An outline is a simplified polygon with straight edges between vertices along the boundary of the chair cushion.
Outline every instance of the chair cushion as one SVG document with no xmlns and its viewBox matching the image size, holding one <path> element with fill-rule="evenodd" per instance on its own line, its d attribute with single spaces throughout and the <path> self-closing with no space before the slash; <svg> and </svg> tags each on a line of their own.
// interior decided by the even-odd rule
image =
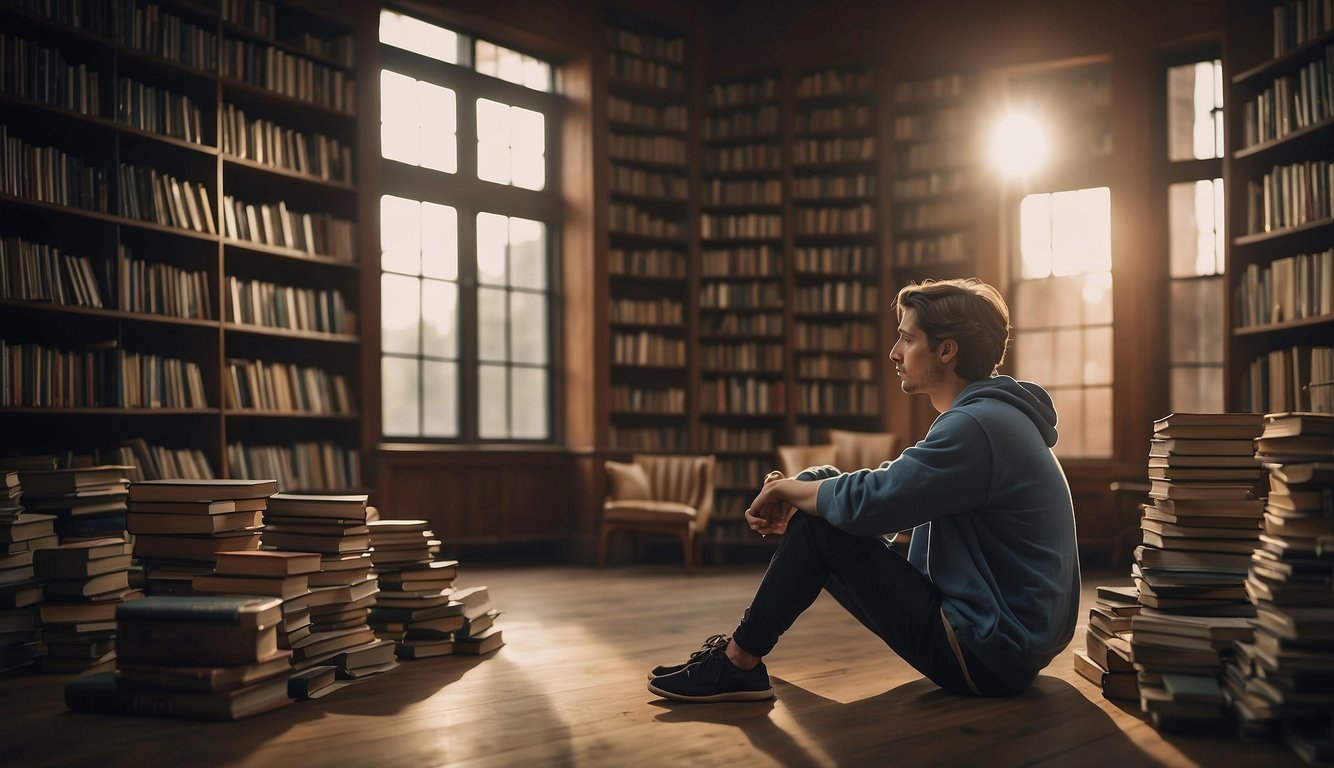
<svg viewBox="0 0 1334 768">
<path fill-rule="evenodd" d="M 610 482 L 609 497 L 613 500 L 624 500 L 631 499 L 642 500 L 651 498 L 652 494 L 648 477 L 643 467 L 638 464 L 609 461 L 605 461 L 605 469 Z"/>
<path fill-rule="evenodd" d="M 695 520 L 697 513 L 694 508 L 684 504 L 664 501 L 632 500 L 628 501 L 608 501 L 604 503 L 604 520 L 620 522 L 660 523 L 668 524 L 673 523 L 684 524 Z"/>
</svg>

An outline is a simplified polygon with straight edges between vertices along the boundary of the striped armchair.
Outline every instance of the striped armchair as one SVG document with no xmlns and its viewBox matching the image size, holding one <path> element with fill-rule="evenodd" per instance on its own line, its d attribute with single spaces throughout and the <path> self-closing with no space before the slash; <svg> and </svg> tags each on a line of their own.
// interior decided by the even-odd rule
<svg viewBox="0 0 1334 768">
<path fill-rule="evenodd" d="M 709 455 L 671 455 L 635 454 L 629 463 L 606 461 L 608 494 L 604 504 L 598 559 L 599 568 L 605 566 L 607 545 L 613 533 L 619 530 L 646 531 L 676 535 L 682 540 L 686 570 L 693 571 L 713 509 L 715 456 Z"/>
</svg>

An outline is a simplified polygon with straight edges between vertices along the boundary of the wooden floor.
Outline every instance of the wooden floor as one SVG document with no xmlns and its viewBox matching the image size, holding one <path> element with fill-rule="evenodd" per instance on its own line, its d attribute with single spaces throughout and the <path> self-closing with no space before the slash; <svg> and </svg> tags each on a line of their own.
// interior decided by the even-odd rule
<svg viewBox="0 0 1334 768">
<path fill-rule="evenodd" d="M 980 700 L 947 695 L 926 682 L 824 595 L 797 623 L 767 660 L 778 696 L 772 703 L 672 705 L 647 693 L 645 673 L 653 664 L 679 661 L 709 634 L 731 631 L 757 582 L 763 566 L 713 567 L 691 577 L 668 565 L 610 567 L 606 571 L 566 566 L 487 566 L 463 564 L 459 585 L 489 585 L 508 645 L 489 658 L 451 658 L 408 662 L 386 675 L 243 722 L 220 723 L 78 714 L 64 708 L 61 690 L 68 677 L 20 673 L 0 676 L 0 742 L 5 766 L 378 766 L 618 766 L 909 765 L 1248 765 L 1294 765 L 1294 754 L 1279 746 L 1219 737 L 1161 737 L 1132 708 L 1108 701 L 1073 672 L 1065 652 L 1024 696 L 1006 700 Z M 1114 582 L 1093 575 L 1085 584 Z"/>
</svg>

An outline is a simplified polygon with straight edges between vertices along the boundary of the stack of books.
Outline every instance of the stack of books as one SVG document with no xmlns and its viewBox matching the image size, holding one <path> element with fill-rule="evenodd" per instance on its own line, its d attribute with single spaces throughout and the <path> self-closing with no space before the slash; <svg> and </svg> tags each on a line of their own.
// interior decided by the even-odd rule
<svg viewBox="0 0 1334 768">
<path fill-rule="evenodd" d="M 1268 414 L 1261 437 L 1256 441 L 1257 454 L 1268 471 L 1269 490 L 1259 548 L 1254 551 L 1245 587 L 1257 611 L 1257 628 L 1252 642 L 1240 643 L 1228 672 L 1227 692 L 1243 734 L 1279 734 L 1302 755 L 1315 754 L 1320 743 L 1329 744 L 1334 736 L 1329 727 L 1334 716 L 1334 415 L 1305 413 Z"/>
<path fill-rule="evenodd" d="M 43 598 L 41 583 L 35 578 L 33 566 L 34 550 L 54 546 L 59 542 L 54 530 L 55 516 L 26 513 L 22 504 L 22 489 L 18 472 L 0 470 L 0 672 L 26 666 L 40 655 L 38 612 L 37 606 Z"/>
<path fill-rule="evenodd" d="M 127 536 L 76 541 L 37 550 L 34 554 L 33 565 L 37 578 L 41 580 L 45 600 L 39 610 L 42 621 L 42 638 L 45 654 L 38 663 L 42 671 L 62 673 L 90 671 L 111 666 L 115 659 L 116 613 L 121 605 L 141 597 L 142 593 L 130 586 L 131 547 Z"/>
<path fill-rule="evenodd" d="M 289 652 L 277 648 L 277 628 L 282 619 L 280 599 L 271 597 L 200 595 L 160 595 L 121 605 L 116 617 L 119 629 L 116 641 L 118 669 L 75 678 L 65 688 L 66 704 L 76 710 L 122 714 L 139 714 L 232 720 L 272 710 L 292 702 L 288 694 Z"/>
<path fill-rule="evenodd" d="M 455 634 L 464 628 L 463 605 L 453 599 L 458 561 L 436 559 L 441 542 L 435 539 L 427 520 L 402 520 L 381 519 L 371 522 L 372 560 L 381 585 L 381 591 L 372 610 L 371 625 L 378 637 L 396 643 L 396 653 L 400 658 L 411 659 L 453 654 Z"/>
<path fill-rule="evenodd" d="M 1074 668 L 1082 677 L 1099 686 L 1105 698 L 1138 702 L 1139 697 L 1136 672 L 1131 656 L 1132 618 L 1140 612 L 1136 589 L 1132 586 L 1101 585 L 1096 587 L 1094 606 L 1090 608 L 1084 649 L 1074 649 Z"/>
<path fill-rule="evenodd" d="M 454 599 L 463 605 L 464 627 L 455 634 L 454 653 L 466 655 L 482 655 L 491 653 L 504 645 L 502 630 L 493 623 L 500 612 L 493 607 L 487 586 L 475 586 L 458 590 L 454 593 Z"/>
<path fill-rule="evenodd" d="M 259 548 L 262 517 L 268 497 L 277 491 L 276 481 L 240 479 L 168 479 L 133 483 L 129 489 L 128 529 L 134 536 L 134 556 L 144 567 L 144 590 L 150 595 L 192 594 L 194 577 L 213 573 L 219 551 L 252 551 Z"/>
<path fill-rule="evenodd" d="M 312 495 L 279 493 L 271 497 L 264 515 L 263 546 L 268 549 L 314 553 L 320 556 L 323 577 L 297 603 L 309 608 L 310 634 L 291 643 L 294 669 L 300 671 L 316 666 L 360 665 L 363 659 L 354 654 L 350 662 L 347 654 L 355 650 L 377 661 L 385 655 L 367 622 L 379 586 L 365 556 L 370 550 L 366 495 Z M 353 668 L 340 668 L 346 675 L 354 674 Z M 384 666 L 378 663 L 366 666 Z"/>
<path fill-rule="evenodd" d="M 1261 414 L 1177 414 L 1156 421 L 1149 452 L 1150 503 L 1142 506 L 1142 545 L 1136 548 L 1132 573 L 1142 608 L 1132 619 L 1132 656 L 1138 675 L 1140 706 L 1159 730 L 1216 729 L 1224 724 L 1226 711 L 1219 679 L 1236 640 L 1247 640 L 1252 635 L 1254 610 L 1246 596 L 1244 583 L 1252 552 L 1258 542 L 1263 502 L 1256 497 L 1264 473 L 1254 455 L 1253 441 L 1261 433 Z"/>
<path fill-rule="evenodd" d="M 72 468 L 23 469 L 19 471 L 24 494 L 24 506 L 29 512 L 56 515 L 55 529 L 62 542 L 120 535 L 126 530 L 127 473 L 135 468 L 125 465 L 100 465 Z M 53 465 L 54 457 L 47 457 Z"/>
</svg>

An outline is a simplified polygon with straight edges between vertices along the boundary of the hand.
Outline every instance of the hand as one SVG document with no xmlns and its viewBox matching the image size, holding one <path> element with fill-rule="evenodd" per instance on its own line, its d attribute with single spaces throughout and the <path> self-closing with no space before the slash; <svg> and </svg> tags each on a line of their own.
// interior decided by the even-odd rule
<svg viewBox="0 0 1334 768">
<path fill-rule="evenodd" d="M 778 535 L 785 533 L 789 520 L 797 508 L 783 500 L 775 483 L 785 479 L 782 473 L 776 470 L 767 475 L 760 493 L 745 512 L 745 518 L 750 528 L 764 537 L 771 533 Z"/>
</svg>

